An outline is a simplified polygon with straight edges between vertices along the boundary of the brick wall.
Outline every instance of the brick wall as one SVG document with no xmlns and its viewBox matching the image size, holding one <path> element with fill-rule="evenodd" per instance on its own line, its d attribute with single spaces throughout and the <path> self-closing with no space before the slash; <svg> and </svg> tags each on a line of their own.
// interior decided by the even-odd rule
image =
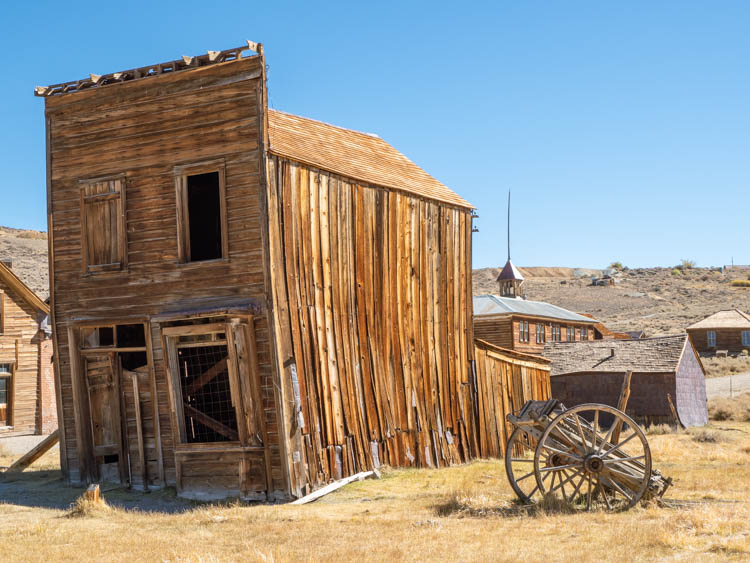
<svg viewBox="0 0 750 563">
<path fill-rule="evenodd" d="M 39 370 L 38 401 L 38 407 L 37 433 L 45 435 L 54 431 L 58 427 L 54 378 L 54 371 L 52 361 L 53 346 L 51 338 L 46 338 L 40 342 Z"/>
</svg>

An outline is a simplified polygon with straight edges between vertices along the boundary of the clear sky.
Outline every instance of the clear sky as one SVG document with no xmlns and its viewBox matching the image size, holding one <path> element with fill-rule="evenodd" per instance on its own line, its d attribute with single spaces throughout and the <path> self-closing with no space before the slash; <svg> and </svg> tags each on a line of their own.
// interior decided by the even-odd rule
<svg viewBox="0 0 750 563">
<path fill-rule="evenodd" d="M 518 265 L 602 267 L 617 259 L 630 266 L 673 265 L 685 258 L 704 266 L 750 262 L 750 1 L 503 1 L 483 3 L 457 2 L 206 2 L 178 1 L 75 2 L 3 2 L 0 25 L 3 60 L 0 104 L 0 225 L 46 230 L 43 101 L 31 95 L 35 87 L 241 45 L 247 39 L 264 42 L 269 67 L 269 98 L 274 108 L 378 134 L 478 208 L 474 246 L 474 267 L 497 266 L 505 262 L 505 205 L 508 189 L 513 190 L 512 255 Z"/>
</svg>

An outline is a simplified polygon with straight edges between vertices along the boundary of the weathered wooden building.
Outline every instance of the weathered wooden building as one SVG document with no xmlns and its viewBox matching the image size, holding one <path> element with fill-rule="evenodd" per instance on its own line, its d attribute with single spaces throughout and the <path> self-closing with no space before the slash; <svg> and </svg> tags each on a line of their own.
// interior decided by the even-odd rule
<svg viewBox="0 0 750 563">
<path fill-rule="evenodd" d="M 64 475 L 75 484 L 106 478 L 140 487 L 174 485 L 182 495 L 198 497 L 237 495 L 248 498 L 286 498 L 298 496 L 329 481 L 385 463 L 395 466 L 438 466 L 463 461 L 492 450 L 481 426 L 471 308 L 471 206 L 378 137 L 267 109 L 265 61 L 260 44 L 36 89 L 45 98 L 48 156 L 48 196 L 52 301 L 61 401 L 61 456 Z M 532 376 L 541 380 L 519 388 L 546 397 L 544 362 Z M 511 361 L 484 354 L 482 371 L 490 364 Z M 499 381 L 485 396 L 503 396 Z"/>
<path fill-rule="evenodd" d="M 597 320 L 548 303 L 510 297 L 491 295 L 474 296 L 473 301 L 474 320 L 473 324 L 475 337 L 504 348 L 537 355 L 542 353 L 547 342 L 568 342 L 593 341 L 595 337 L 595 326 L 599 324 Z"/>
<path fill-rule="evenodd" d="M 702 320 L 689 326 L 687 330 L 693 341 L 695 347 L 699 353 L 706 354 L 714 353 L 720 349 L 732 353 L 738 353 L 744 350 L 750 350 L 750 315 L 736 309 L 717 312 Z"/>
<path fill-rule="evenodd" d="M 595 402 L 617 407 L 625 374 L 632 372 L 627 413 L 640 422 L 646 424 L 675 423 L 675 415 L 684 426 L 704 426 L 708 420 L 706 401 L 705 372 L 687 334 L 674 336 L 658 337 L 635 340 L 614 340 L 583 343 L 547 343 L 543 355 L 551 361 L 551 388 L 553 398 L 561 400 L 568 408 L 583 403 Z"/>
<path fill-rule="evenodd" d="M 0 437 L 30 434 L 48 434 L 57 428 L 57 414 L 52 363 L 52 346 L 51 331 L 47 323 L 49 308 L 12 270 L 7 263 L 0 262 Z"/>
</svg>

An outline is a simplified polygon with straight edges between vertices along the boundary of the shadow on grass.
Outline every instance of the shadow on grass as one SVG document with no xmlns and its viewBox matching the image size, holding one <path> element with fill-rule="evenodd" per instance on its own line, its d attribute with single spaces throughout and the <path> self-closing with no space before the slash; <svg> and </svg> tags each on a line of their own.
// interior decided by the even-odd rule
<svg viewBox="0 0 750 563">
<path fill-rule="evenodd" d="M 20 506 L 51 509 L 68 510 L 76 506 L 77 501 L 86 488 L 64 484 L 60 470 L 37 470 L 18 473 L 0 475 L 0 503 Z M 102 483 L 101 493 L 108 507 L 148 513 L 164 513 L 173 514 L 187 512 L 201 506 L 224 506 L 237 502 L 236 498 L 212 502 L 201 502 L 177 497 L 175 490 L 170 487 L 147 492 L 130 489 L 113 484 Z"/>
<path fill-rule="evenodd" d="M 579 512 L 574 506 L 553 495 L 546 495 L 540 502 L 532 504 L 525 504 L 515 500 L 504 506 L 484 506 L 475 502 L 473 498 L 461 493 L 454 493 L 447 496 L 445 500 L 434 507 L 437 515 L 443 517 L 452 516 L 477 518 L 500 517 L 509 518 L 575 514 Z"/>
</svg>

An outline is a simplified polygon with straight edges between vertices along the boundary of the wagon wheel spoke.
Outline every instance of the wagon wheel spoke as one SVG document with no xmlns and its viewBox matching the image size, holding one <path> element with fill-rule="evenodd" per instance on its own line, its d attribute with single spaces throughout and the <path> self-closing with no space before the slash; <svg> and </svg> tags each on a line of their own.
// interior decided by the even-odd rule
<svg viewBox="0 0 750 563">
<path fill-rule="evenodd" d="M 567 452 L 547 445 L 545 445 L 544 448 L 552 452 L 567 456 L 577 461 L 582 462 L 582 458 L 579 456 L 568 451 Z"/>
<path fill-rule="evenodd" d="M 551 493 L 560 488 L 564 498 L 567 500 L 565 493 L 564 485 L 568 483 L 579 474 L 583 472 L 576 472 L 571 475 L 567 475 L 566 471 L 562 471 L 563 474 L 565 474 L 567 478 L 564 481 L 560 476 L 561 481 L 557 487 L 551 488 L 549 492 Z"/>
<path fill-rule="evenodd" d="M 608 456 L 614 451 L 618 449 L 638 435 L 638 434 L 635 430 L 632 434 L 618 444 L 611 447 L 610 449 L 600 455 L 602 458 L 606 458 Z"/>
<path fill-rule="evenodd" d="M 577 485 L 573 491 L 569 500 L 570 503 L 573 503 L 575 501 L 575 497 L 582 485 L 586 480 L 586 476 L 584 472 L 580 471 L 582 472 L 578 472 L 579 475 L 581 475 L 581 479 L 579 480 Z"/>
<path fill-rule="evenodd" d="M 597 451 L 600 455 L 603 449 L 609 442 L 612 436 L 616 426 L 620 423 L 618 422 L 614 422 L 610 427 L 605 437 Z"/>
<path fill-rule="evenodd" d="M 600 410 L 596 409 L 594 415 L 594 419 L 592 437 L 592 451 L 597 451 L 596 445 L 596 441 L 598 430 L 598 425 L 599 411 Z"/>
<path fill-rule="evenodd" d="M 517 479 L 516 478 L 516 482 L 519 482 L 535 474 L 534 473 L 533 471 L 532 471 Z"/>
<path fill-rule="evenodd" d="M 608 478 L 607 479 L 609 485 L 610 485 L 621 494 L 628 499 L 629 503 L 633 504 L 633 496 L 629 495 L 622 487 L 619 486 L 615 480 Z"/>
<path fill-rule="evenodd" d="M 581 463 L 577 463 L 573 464 L 569 464 L 560 466 L 553 466 L 545 467 L 540 469 L 541 472 L 547 472 L 551 471 L 555 472 L 560 471 L 571 468 L 581 467 Z"/>
<path fill-rule="evenodd" d="M 587 474 L 588 483 L 587 498 L 587 508 L 586 506 L 587 511 L 591 511 L 592 497 L 592 482 L 591 473 Z"/>
<path fill-rule="evenodd" d="M 578 432 L 581 438 L 584 451 L 584 452 L 588 450 L 588 443 L 584 435 L 584 433 L 581 425 L 579 416 L 577 414 L 573 414 L 574 417 Z"/>
<path fill-rule="evenodd" d="M 608 497 L 604 488 L 601 484 L 601 483 L 600 479 L 597 479 L 597 487 L 598 489 L 601 493 L 604 499 L 608 509 L 610 510 L 612 509 L 612 505 L 611 505 Z"/>
<path fill-rule="evenodd" d="M 604 465 L 610 465 L 616 463 L 624 462 L 629 461 L 634 461 L 638 460 L 645 459 L 646 455 L 640 455 L 638 456 L 634 456 L 622 458 L 615 458 L 603 460 Z"/>
<path fill-rule="evenodd" d="M 532 459 L 525 459 L 513 458 L 512 457 L 511 462 L 516 463 L 534 463 L 534 460 Z"/>
</svg>

